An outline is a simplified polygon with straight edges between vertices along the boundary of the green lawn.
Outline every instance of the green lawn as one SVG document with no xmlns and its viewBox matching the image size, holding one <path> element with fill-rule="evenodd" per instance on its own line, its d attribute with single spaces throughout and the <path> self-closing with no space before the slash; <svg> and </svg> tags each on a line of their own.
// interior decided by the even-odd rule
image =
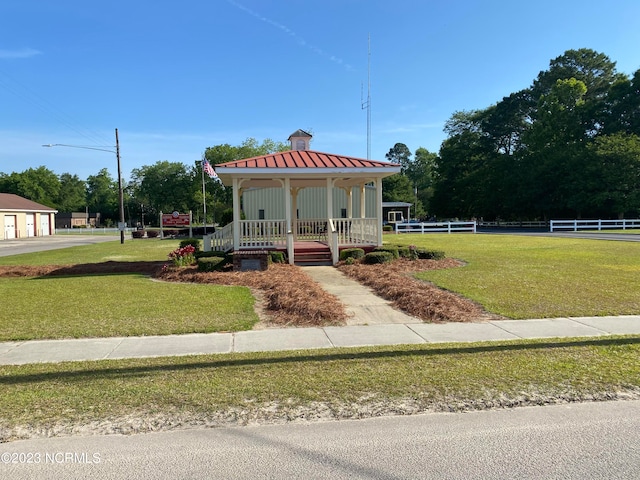
<svg viewBox="0 0 640 480">
<path fill-rule="evenodd" d="M 386 242 L 413 244 L 446 252 L 447 256 L 458 258 L 466 262 L 465 267 L 418 273 L 417 277 L 459 293 L 482 304 L 488 311 L 512 318 L 550 318 L 564 316 L 640 314 L 640 243 L 508 235 L 463 234 L 385 235 Z M 91 336 L 120 336 L 222 331 L 250 329 L 258 319 L 253 310 L 253 299 L 246 288 L 205 285 L 163 284 L 137 275 L 104 275 L 79 277 L 13 278 L 0 279 L 0 295 L 11 300 L 11 308 L 0 311 L 0 341 L 36 338 L 61 338 Z M 0 264 L 19 265 L 90 263 L 110 261 L 163 261 L 178 244 L 176 240 L 140 240 L 121 244 L 117 241 L 87 246 L 0 258 Z"/>
<path fill-rule="evenodd" d="M 253 308 L 254 300 L 248 288 L 198 284 L 178 284 L 158 282 L 138 274 L 101 275 L 59 277 L 25 278 L 0 278 L 0 289 L 7 298 L 12 298 L 12 308 L 0 310 L 0 341 L 30 339 L 158 335 L 204 332 L 235 331 L 251 329 L 258 320 Z"/>
<path fill-rule="evenodd" d="M 57 276 L 33 278 L 0 278 L 0 294 L 3 299 L 10 299 L 11 308 L 0 309 L 0 341 L 35 339 L 177 334 L 201 332 L 236 331 L 250 329 L 259 320 L 253 308 L 254 299 L 248 288 L 198 284 L 179 284 L 159 282 L 138 274 L 118 274 L 114 275 Z M 110 261 L 165 261 L 169 252 L 178 246 L 178 240 L 143 240 L 125 242 L 124 246 L 118 241 L 0 258 L 0 265 L 36 265 L 96 263 Z"/>
<path fill-rule="evenodd" d="M 463 268 L 418 273 L 417 277 L 461 294 L 482 304 L 488 311 L 516 319 L 537 318 L 550 318 L 562 316 L 591 316 L 640 314 L 640 244 L 635 242 L 610 241 L 506 235 L 468 234 L 436 234 L 422 235 L 386 235 L 385 242 L 422 246 L 430 249 L 443 250 L 448 256 L 460 259 L 467 263 Z"/>
<path fill-rule="evenodd" d="M 368 416 L 401 412 L 404 404 L 414 411 L 434 410 L 455 411 L 469 409 L 612 398 L 619 394 L 637 395 L 640 382 L 640 345 L 638 337 L 610 337 L 605 339 L 501 342 L 470 344 L 450 344 L 325 350 L 317 351 L 239 354 L 8 366 L 0 366 L 0 424 L 5 430 L 22 425 L 37 429 L 65 425 L 76 425 L 114 420 L 127 430 L 132 417 L 145 429 L 164 427 L 154 416 L 167 419 L 168 424 L 217 424 L 244 418 L 291 419 L 310 408 L 309 419 L 322 412 L 334 418 Z"/>
</svg>

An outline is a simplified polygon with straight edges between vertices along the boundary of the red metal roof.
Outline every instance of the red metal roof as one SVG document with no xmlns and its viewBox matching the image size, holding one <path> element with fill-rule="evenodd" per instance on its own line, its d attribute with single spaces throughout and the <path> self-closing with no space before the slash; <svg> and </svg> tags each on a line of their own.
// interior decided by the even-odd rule
<svg viewBox="0 0 640 480">
<path fill-rule="evenodd" d="M 387 162 L 363 159 L 309 150 L 292 150 L 219 164 L 214 167 L 235 168 L 365 168 L 398 167 L 398 165 Z"/>
<path fill-rule="evenodd" d="M 46 211 L 55 212 L 55 209 L 32 201 L 23 197 L 14 194 L 6 193 L 0 193 L 0 210 L 10 210 L 33 211 Z"/>
</svg>

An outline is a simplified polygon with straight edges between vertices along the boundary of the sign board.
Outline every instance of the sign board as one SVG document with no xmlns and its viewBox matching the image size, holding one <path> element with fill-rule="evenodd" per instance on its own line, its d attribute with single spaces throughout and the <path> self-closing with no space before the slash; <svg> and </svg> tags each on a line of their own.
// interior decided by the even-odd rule
<svg viewBox="0 0 640 480">
<path fill-rule="evenodd" d="M 126 222 L 118 222 L 118 230 L 121 231 L 125 231 L 126 229 Z"/>
<path fill-rule="evenodd" d="M 181 214 L 175 210 L 172 214 L 162 214 L 162 227 L 171 226 L 190 226 L 190 214 Z"/>
</svg>

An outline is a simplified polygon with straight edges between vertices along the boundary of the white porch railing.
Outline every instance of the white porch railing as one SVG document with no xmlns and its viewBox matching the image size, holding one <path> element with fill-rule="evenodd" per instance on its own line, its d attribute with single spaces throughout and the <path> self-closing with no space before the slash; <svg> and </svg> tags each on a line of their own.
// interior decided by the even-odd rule
<svg viewBox="0 0 640 480">
<path fill-rule="evenodd" d="M 326 219 L 296 219 L 293 231 L 295 240 L 306 241 L 312 240 L 313 241 L 327 240 L 327 229 L 328 227 Z"/>
<path fill-rule="evenodd" d="M 339 245 L 377 245 L 378 222 L 376 218 L 358 218 L 346 219 L 343 218 L 339 219 L 332 219 L 334 223 L 338 237 Z"/>
<path fill-rule="evenodd" d="M 377 245 L 378 221 L 374 218 L 364 218 L 347 219 L 342 218 L 338 219 L 329 219 L 329 223 L 324 219 L 304 219 L 296 221 L 296 241 L 326 241 L 333 251 L 335 246 L 336 251 L 339 246 L 352 245 Z M 287 248 L 286 220 L 244 220 L 239 222 L 240 229 L 239 236 L 240 240 L 239 249 L 280 248 Z M 207 236 L 205 243 L 205 250 L 209 248 L 215 251 L 229 251 L 234 249 L 234 232 L 233 223 L 228 225 Z"/>
<path fill-rule="evenodd" d="M 572 230 L 570 231 L 587 230 L 620 229 L 624 230 L 632 228 L 635 229 L 640 228 L 640 219 L 599 220 L 574 220 L 550 220 L 550 232 Z"/>
<path fill-rule="evenodd" d="M 233 223 L 231 223 L 207 236 L 210 240 L 209 248 L 214 251 L 220 251 L 225 252 L 233 250 Z M 204 245 L 204 250 L 207 251 L 207 241 L 205 238 Z"/>
<path fill-rule="evenodd" d="M 240 231 L 239 234 L 240 240 L 239 249 L 265 248 L 284 248 L 287 246 L 286 231 L 286 220 L 243 220 L 239 222 Z"/>
<path fill-rule="evenodd" d="M 419 233 L 423 234 L 428 233 L 440 233 L 444 232 L 448 233 L 457 232 L 469 232 L 476 233 L 476 221 L 469 221 L 467 222 L 439 222 L 417 223 L 395 223 L 395 230 L 396 234 L 401 233 Z"/>
</svg>

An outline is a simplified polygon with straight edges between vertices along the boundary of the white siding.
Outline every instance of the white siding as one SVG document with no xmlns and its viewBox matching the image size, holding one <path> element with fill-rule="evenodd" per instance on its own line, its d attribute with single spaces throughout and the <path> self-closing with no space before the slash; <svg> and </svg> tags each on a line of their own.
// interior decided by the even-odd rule
<svg viewBox="0 0 640 480">
<path fill-rule="evenodd" d="M 284 190 L 281 188 L 264 188 L 247 190 L 243 192 L 243 210 L 247 220 L 257 220 L 261 209 L 264 210 L 264 220 L 285 219 Z M 300 190 L 297 199 L 297 207 L 300 218 L 326 218 L 326 187 L 308 187 Z M 347 209 L 347 193 L 341 188 L 333 188 L 333 218 L 341 218 L 343 209 Z M 375 217 L 376 208 L 375 203 L 375 189 L 371 187 L 365 187 L 366 207 L 365 217 L 370 218 Z M 355 219 L 360 217 L 360 192 L 359 187 L 353 187 L 352 215 Z"/>
</svg>

